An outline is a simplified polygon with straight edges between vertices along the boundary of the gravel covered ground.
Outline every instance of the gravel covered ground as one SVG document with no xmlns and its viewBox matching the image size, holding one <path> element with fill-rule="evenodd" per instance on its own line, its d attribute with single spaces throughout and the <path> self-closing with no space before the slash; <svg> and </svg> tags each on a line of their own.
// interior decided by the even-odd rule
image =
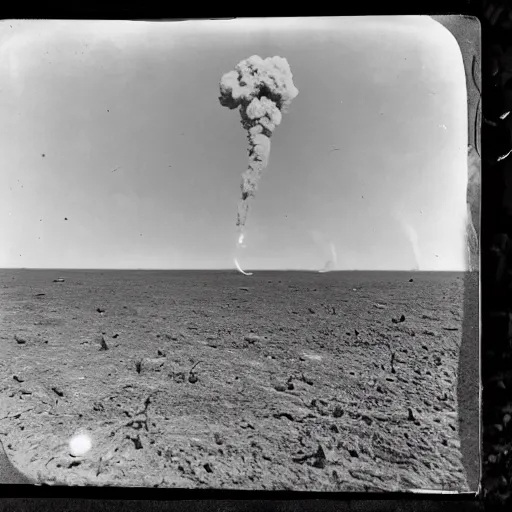
<svg viewBox="0 0 512 512">
<path fill-rule="evenodd" d="M 249 278 L 233 272 L 63 271 L 0 271 L 0 433 L 7 455 L 17 469 L 34 481 L 51 483 L 161 487 L 331 491 L 427 489 L 469 490 L 460 448 L 457 394 L 457 371 L 462 332 L 463 273 L 340 272 L 333 273 L 257 272 Z M 93 448 L 82 457 L 69 454 L 69 438 L 80 431 L 89 434 Z M 61 274 L 64 283 L 51 282 Z"/>
</svg>

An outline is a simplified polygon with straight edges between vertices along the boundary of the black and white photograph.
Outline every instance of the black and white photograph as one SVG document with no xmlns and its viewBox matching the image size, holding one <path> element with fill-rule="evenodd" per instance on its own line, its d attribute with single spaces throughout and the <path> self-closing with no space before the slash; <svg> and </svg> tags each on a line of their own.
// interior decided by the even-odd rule
<svg viewBox="0 0 512 512">
<path fill-rule="evenodd" d="M 238 490 L 345 491 L 477 491 L 478 483 L 462 450 L 466 438 L 479 439 L 462 420 L 461 377 L 478 388 L 480 376 L 460 364 L 468 313 L 478 327 L 479 301 L 478 221 L 468 207 L 468 187 L 479 171 L 479 156 L 469 134 L 467 68 L 457 40 L 443 24 L 427 15 L 305 18 L 258 18 L 170 22 L 75 20 L 8 20 L 0 23 L 0 142 L 2 157 L 0 196 L 0 482 L 76 486 Z"/>
</svg>

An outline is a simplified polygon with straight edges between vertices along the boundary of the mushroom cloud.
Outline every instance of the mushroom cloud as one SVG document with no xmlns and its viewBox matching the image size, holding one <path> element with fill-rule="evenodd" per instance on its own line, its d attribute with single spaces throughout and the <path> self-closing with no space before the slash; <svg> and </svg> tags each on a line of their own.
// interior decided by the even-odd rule
<svg viewBox="0 0 512 512">
<path fill-rule="evenodd" d="M 241 190 L 242 194 L 238 207 L 237 226 L 239 230 L 238 245 L 243 244 L 245 226 L 249 208 L 249 199 L 254 198 L 262 174 L 268 164 L 271 143 L 270 139 L 276 127 L 281 123 L 282 117 L 299 91 L 293 84 L 293 77 L 287 59 L 277 56 L 264 59 L 256 55 L 237 63 L 234 70 L 228 72 L 223 75 L 220 82 L 220 95 L 219 100 L 221 105 L 231 110 L 239 108 L 243 128 L 247 131 L 249 162 L 247 170 L 242 174 Z"/>
</svg>

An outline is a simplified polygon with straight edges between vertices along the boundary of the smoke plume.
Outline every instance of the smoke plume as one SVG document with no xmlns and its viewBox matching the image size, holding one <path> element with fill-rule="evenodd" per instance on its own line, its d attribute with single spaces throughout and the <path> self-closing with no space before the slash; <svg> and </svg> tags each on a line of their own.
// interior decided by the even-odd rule
<svg viewBox="0 0 512 512">
<path fill-rule="evenodd" d="M 249 144 L 249 162 L 247 170 L 242 174 L 241 189 L 242 193 L 238 208 L 237 226 L 239 230 L 239 244 L 243 243 L 244 230 L 249 208 L 249 200 L 255 196 L 260 178 L 268 163 L 271 144 L 270 139 L 276 127 L 281 123 L 282 113 L 286 112 L 291 102 L 298 94 L 298 90 L 293 83 L 293 77 L 287 59 L 276 56 L 264 59 L 255 55 L 235 65 L 235 69 L 223 75 L 220 82 L 220 104 L 232 110 L 240 107 L 241 124 L 246 131 Z"/>
</svg>

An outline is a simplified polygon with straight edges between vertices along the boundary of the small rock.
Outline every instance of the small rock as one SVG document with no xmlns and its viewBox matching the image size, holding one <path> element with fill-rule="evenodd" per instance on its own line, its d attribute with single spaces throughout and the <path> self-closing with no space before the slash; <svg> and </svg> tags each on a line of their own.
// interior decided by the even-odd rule
<svg viewBox="0 0 512 512">
<path fill-rule="evenodd" d="M 315 461 L 314 459 L 313 465 L 314 467 L 322 469 L 326 466 L 327 462 L 327 458 L 326 453 L 322 445 L 319 445 L 318 449 L 314 456 Z"/>
<path fill-rule="evenodd" d="M 312 386 L 313 384 L 313 382 L 311 378 L 307 376 L 302 375 L 302 380 L 307 384 Z"/>
<path fill-rule="evenodd" d="M 157 355 L 164 357 L 166 357 L 166 352 L 164 350 L 158 349 L 157 351 Z"/>
<path fill-rule="evenodd" d="M 204 468 L 208 473 L 212 473 L 213 472 L 212 465 L 211 467 L 210 463 L 206 463 L 205 465 L 204 463 Z"/>
<path fill-rule="evenodd" d="M 294 390 L 294 386 L 293 382 L 288 382 L 287 385 L 288 390 Z"/>
<path fill-rule="evenodd" d="M 399 321 L 402 322 L 406 321 L 405 320 L 405 315 L 402 314 Z"/>
<path fill-rule="evenodd" d="M 196 374 L 194 373 L 190 373 L 188 380 L 191 383 L 196 383 L 198 380 L 198 378 Z"/>
<path fill-rule="evenodd" d="M 355 335 L 358 336 L 359 335 L 359 331 L 356 329 L 354 329 Z"/>
<path fill-rule="evenodd" d="M 506 427 L 512 418 L 510 414 L 505 414 L 503 418 L 502 424 L 503 422 L 504 427 Z"/>
<path fill-rule="evenodd" d="M 20 383 L 23 383 L 24 381 L 24 379 L 16 375 L 15 376 L 14 374 L 13 379 Z"/>
<path fill-rule="evenodd" d="M 425 330 L 424 332 L 423 330 L 423 334 L 431 336 L 435 336 L 435 332 L 429 330 Z"/>
<path fill-rule="evenodd" d="M 350 455 L 352 456 L 350 457 L 358 458 L 359 456 L 357 450 L 353 449 L 350 449 L 348 450 Z"/>
<path fill-rule="evenodd" d="M 178 340 L 178 336 L 177 335 L 169 334 L 165 334 L 165 337 L 169 340 L 176 341 Z"/>
<path fill-rule="evenodd" d="M 63 397 L 64 395 L 63 391 L 59 388 L 57 387 L 53 387 L 51 388 L 59 397 Z"/>
<path fill-rule="evenodd" d="M 411 421 L 415 421 L 416 417 L 415 419 L 413 412 L 411 408 L 408 408 L 408 420 Z"/>
<path fill-rule="evenodd" d="M 282 384 L 276 384 L 274 387 L 275 390 L 281 392 L 282 392 L 286 391 L 286 387 Z"/>
<path fill-rule="evenodd" d="M 109 348 L 107 344 L 103 335 L 102 334 L 100 342 L 101 346 L 99 350 L 101 351 L 105 351 L 109 349 Z"/>
<path fill-rule="evenodd" d="M 360 418 L 369 426 L 371 426 L 373 422 L 373 419 L 368 416 L 364 415 Z"/>
<path fill-rule="evenodd" d="M 224 441 L 223 440 L 220 434 L 216 432 L 215 434 L 214 432 L 214 439 L 216 444 L 218 445 L 222 445 Z"/>
<path fill-rule="evenodd" d="M 397 324 L 398 322 L 398 320 L 394 318 L 392 318 L 392 323 Z"/>
<path fill-rule="evenodd" d="M 312 308 L 308 308 L 308 310 L 311 314 L 315 314 L 315 312 Z"/>
<path fill-rule="evenodd" d="M 119 333 L 118 335 L 117 333 L 112 336 L 113 339 L 117 339 L 119 337 Z"/>
<path fill-rule="evenodd" d="M 65 282 L 65 279 L 61 278 L 56 278 L 58 279 L 54 279 L 53 282 L 56 283 L 60 283 Z"/>
<path fill-rule="evenodd" d="M 99 308 L 99 306 L 96 310 L 99 314 L 100 312 L 100 314 L 105 312 L 105 309 Z"/>
<path fill-rule="evenodd" d="M 244 336 L 244 340 L 251 344 L 253 344 L 256 342 L 257 342 L 261 341 L 261 337 L 257 335 L 253 334 L 248 334 L 250 335 Z"/>
<path fill-rule="evenodd" d="M 410 277 L 409 282 L 414 282 L 414 280 L 415 279 L 411 278 Z"/>
<path fill-rule="evenodd" d="M 344 414 L 344 410 L 340 407 L 342 406 L 337 405 L 334 409 L 333 413 L 333 417 L 338 418 L 342 417 Z"/>
<path fill-rule="evenodd" d="M 14 337 L 15 341 L 19 344 L 26 344 L 27 342 L 27 340 L 23 337 L 17 334 Z"/>
<path fill-rule="evenodd" d="M 246 287 L 239 287 L 239 290 L 244 291 L 248 291 L 250 290 Z"/>
<path fill-rule="evenodd" d="M 339 429 L 338 429 L 337 425 L 333 424 L 330 426 L 330 430 L 335 433 L 339 433 Z"/>
</svg>

